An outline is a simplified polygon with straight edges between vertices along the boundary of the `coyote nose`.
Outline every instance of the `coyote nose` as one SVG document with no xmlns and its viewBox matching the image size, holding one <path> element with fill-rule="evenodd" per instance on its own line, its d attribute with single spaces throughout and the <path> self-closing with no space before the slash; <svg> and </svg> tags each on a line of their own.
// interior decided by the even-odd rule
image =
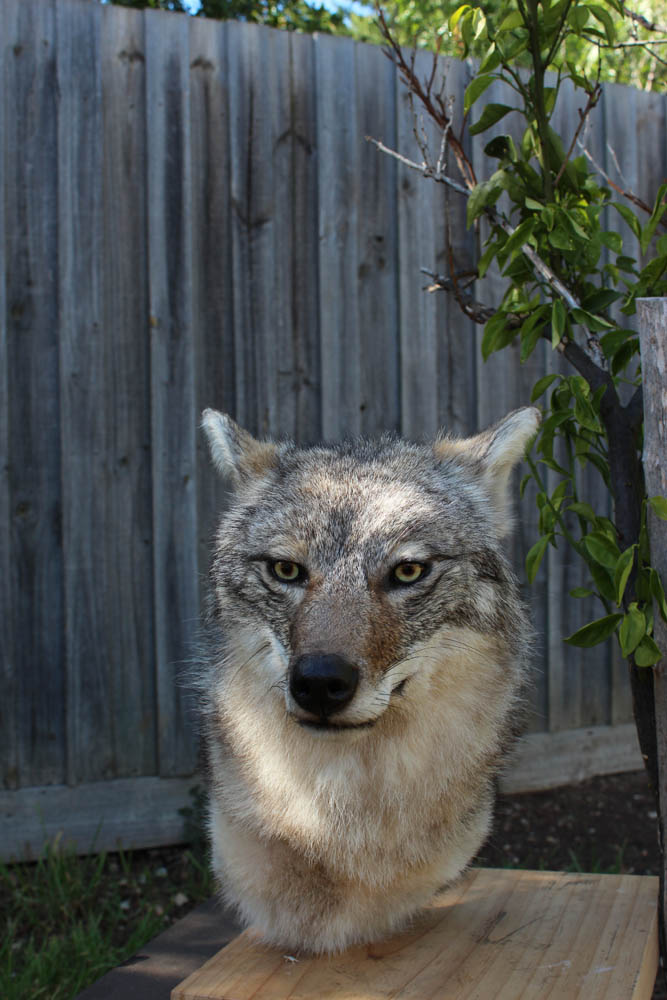
<svg viewBox="0 0 667 1000">
<path fill-rule="evenodd" d="M 338 654 L 307 654 L 300 657 L 291 665 L 289 683 L 292 696 L 299 706 L 305 710 L 321 717 L 329 716 L 343 709 L 351 700 L 357 687 L 359 676 L 358 668 Z"/>
</svg>

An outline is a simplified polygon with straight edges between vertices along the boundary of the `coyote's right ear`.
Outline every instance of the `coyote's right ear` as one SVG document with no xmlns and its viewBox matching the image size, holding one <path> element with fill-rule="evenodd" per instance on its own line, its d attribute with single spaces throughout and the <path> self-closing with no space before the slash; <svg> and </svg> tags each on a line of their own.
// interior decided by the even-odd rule
<svg viewBox="0 0 667 1000">
<path fill-rule="evenodd" d="M 240 483 L 252 478 L 260 476 L 275 464 L 278 446 L 271 442 L 260 442 L 238 425 L 227 415 L 211 409 L 206 409 L 202 416 L 202 425 L 207 437 L 213 462 L 218 471 L 236 483 Z"/>
</svg>

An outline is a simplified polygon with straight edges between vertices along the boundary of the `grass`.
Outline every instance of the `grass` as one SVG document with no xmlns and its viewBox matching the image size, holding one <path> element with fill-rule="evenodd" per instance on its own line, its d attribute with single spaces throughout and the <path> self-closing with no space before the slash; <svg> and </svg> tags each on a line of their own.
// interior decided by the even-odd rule
<svg viewBox="0 0 667 1000">
<path fill-rule="evenodd" d="M 213 884 L 201 839 L 196 837 L 191 848 L 96 854 L 80 857 L 56 844 L 47 849 L 36 864 L 0 864 L 0 999 L 5 1000 L 69 1000 L 110 969 L 124 961 L 196 903 L 212 896 Z"/>
</svg>

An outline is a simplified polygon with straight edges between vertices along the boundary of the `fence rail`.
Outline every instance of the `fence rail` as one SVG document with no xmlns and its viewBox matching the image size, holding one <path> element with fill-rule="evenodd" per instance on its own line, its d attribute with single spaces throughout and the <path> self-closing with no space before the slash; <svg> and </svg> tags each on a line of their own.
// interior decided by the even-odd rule
<svg viewBox="0 0 667 1000">
<path fill-rule="evenodd" d="M 411 156 L 416 153 L 410 109 L 393 67 L 379 49 L 340 39 L 71 0 L 2 0 L 0 17 L 0 446 L 4 455 L 0 483 L 0 752 L 5 790 L 0 796 L 5 817 L 55 786 L 86 789 L 156 778 L 180 788 L 196 766 L 194 727 L 179 669 L 192 651 L 214 513 L 225 497 L 208 464 L 196 423 L 205 405 L 227 410 L 253 432 L 288 435 L 302 441 L 395 429 L 413 438 L 432 435 L 442 424 L 457 432 L 473 431 L 527 400 L 531 385 L 555 363 L 546 345 L 523 368 L 512 349 L 482 365 L 478 331 L 445 296 L 424 293 L 420 265 L 447 269 L 445 217 L 456 257 L 464 265 L 474 260 L 474 237 L 466 229 L 462 199 L 382 155 L 363 138 L 369 134 Z M 623 667 L 610 647 L 581 651 L 562 646 L 561 637 L 579 627 L 590 609 L 563 596 L 583 580 L 567 554 L 551 551 L 530 596 L 538 631 L 530 729 L 540 732 L 624 725 L 632 716 Z M 649 199 L 666 172 L 665 97 L 607 85 L 587 143 L 613 177 L 618 156 L 626 185 Z M 467 64 L 443 61 L 447 89 L 459 114 L 471 71 Z M 520 509 L 514 555 L 517 568 L 535 536 L 535 514 L 529 501 Z M 570 137 L 578 119 L 575 100 L 563 101 L 556 124 Z M 490 300 L 498 293 L 498 278 L 488 277 L 477 292 Z M 477 148 L 472 155 L 480 177 L 489 169 Z"/>
</svg>

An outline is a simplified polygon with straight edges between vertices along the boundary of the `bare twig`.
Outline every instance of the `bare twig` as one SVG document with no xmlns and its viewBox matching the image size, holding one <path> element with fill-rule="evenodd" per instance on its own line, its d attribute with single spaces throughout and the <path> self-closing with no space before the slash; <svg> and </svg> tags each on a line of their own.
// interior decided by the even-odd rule
<svg viewBox="0 0 667 1000">
<path fill-rule="evenodd" d="M 463 147 L 462 139 L 456 136 L 451 126 L 451 116 L 443 98 L 442 89 L 437 94 L 433 95 L 433 87 L 436 76 L 437 63 L 435 59 L 429 78 L 422 84 L 415 71 L 415 58 L 413 53 L 410 63 L 406 61 L 402 50 L 392 35 L 381 7 L 376 6 L 379 29 L 387 45 L 385 53 L 395 64 L 409 92 L 419 100 L 427 113 L 446 135 L 446 141 L 452 150 L 462 177 L 468 189 L 472 190 L 477 184 L 474 168 Z"/>
<path fill-rule="evenodd" d="M 577 141 L 579 146 L 586 157 L 600 175 L 617 193 L 631 202 L 643 211 L 650 215 L 653 208 L 632 192 L 624 189 L 614 182 L 604 169 L 595 159 L 581 141 Z M 661 220 L 660 224 L 663 228 L 667 228 L 667 220 Z"/>
<path fill-rule="evenodd" d="M 560 180 L 571 157 L 573 151 L 589 114 L 598 102 L 601 94 L 601 85 L 598 81 L 593 89 L 589 94 L 586 106 L 578 111 L 580 120 L 567 153 L 560 168 L 554 183 L 554 188 L 557 188 Z"/>
<path fill-rule="evenodd" d="M 627 6 L 623 5 L 623 10 L 626 16 L 630 17 L 634 21 L 639 24 L 647 30 L 656 32 L 667 35 L 667 27 L 658 25 L 656 22 L 649 21 L 646 17 L 634 11 L 630 10 Z"/>
<path fill-rule="evenodd" d="M 385 145 L 385 144 L 371 136 L 365 136 L 366 140 L 374 144 L 378 150 L 392 157 L 405 166 L 409 168 L 417 171 L 425 177 L 444 184 L 467 198 L 471 192 L 468 189 L 437 169 L 427 162 L 418 163 Z"/>
</svg>

